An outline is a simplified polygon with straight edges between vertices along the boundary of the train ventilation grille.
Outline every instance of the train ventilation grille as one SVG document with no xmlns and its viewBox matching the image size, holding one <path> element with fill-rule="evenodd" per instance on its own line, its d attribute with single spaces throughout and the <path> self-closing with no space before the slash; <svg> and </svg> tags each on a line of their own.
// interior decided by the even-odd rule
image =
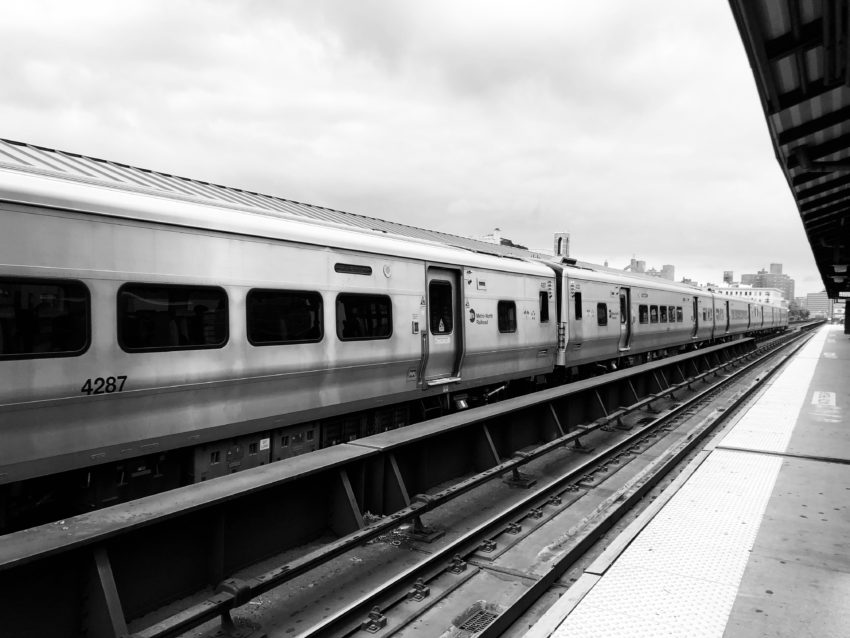
<svg viewBox="0 0 850 638">
<path fill-rule="evenodd" d="M 461 624 L 459 628 L 461 630 L 477 633 L 483 630 L 493 622 L 493 621 L 498 615 L 487 611 L 481 610 L 472 615 Z"/>
</svg>

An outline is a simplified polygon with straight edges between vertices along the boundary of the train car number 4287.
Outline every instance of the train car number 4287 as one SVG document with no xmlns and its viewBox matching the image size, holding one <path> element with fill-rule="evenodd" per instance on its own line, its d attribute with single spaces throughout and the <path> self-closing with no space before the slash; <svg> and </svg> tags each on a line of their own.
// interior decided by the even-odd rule
<svg viewBox="0 0 850 638">
<path fill-rule="evenodd" d="M 81 388 L 81 393 L 86 393 L 87 395 L 113 393 L 122 391 L 127 378 L 126 374 L 121 376 L 99 377 L 94 379 L 88 378 Z"/>
</svg>

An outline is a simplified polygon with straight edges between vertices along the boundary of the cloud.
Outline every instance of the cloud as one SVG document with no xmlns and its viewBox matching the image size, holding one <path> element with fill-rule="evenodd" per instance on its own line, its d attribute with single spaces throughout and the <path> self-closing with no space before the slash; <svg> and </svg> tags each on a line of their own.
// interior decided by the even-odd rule
<svg viewBox="0 0 850 638">
<path fill-rule="evenodd" d="M 496 227 L 523 245 L 548 247 L 553 231 L 571 231 L 576 254 L 626 260 L 634 253 L 652 263 L 676 263 L 679 275 L 733 269 L 752 272 L 771 261 L 795 262 L 801 280 L 814 269 L 788 189 L 775 161 L 749 67 L 728 7 L 707 0 L 599 3 L 378 0 L 202 3 L 124 2 L 119 12 L 108 2 L 33 2 L 17 5 L 0 25 L 0 136 L 96 156 L 448 232 L 480 236 Z"/>
</svg>

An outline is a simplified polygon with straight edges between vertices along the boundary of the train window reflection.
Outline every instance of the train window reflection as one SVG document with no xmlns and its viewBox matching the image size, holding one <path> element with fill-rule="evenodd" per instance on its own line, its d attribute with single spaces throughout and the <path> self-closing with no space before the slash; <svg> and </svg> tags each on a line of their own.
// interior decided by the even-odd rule
<svg viewBox="0 0 850 638">
<path fill-rule="evenodd" d="M 644 324 L 648 323 L 649 319 L 648 310 L 648 306 L 642 303 L 639 307 L 639 323 Z"/>
<path fill-rule="evenodd" d="M 607 326 L 608 314 L 607 305 L 604 303 L 597 303 L 597 324 L 600 326 Z"/>
<path fill-rule="evenodd" d="M 118 343 L 126 352 L 158 351 L 192 349 L 217 348 L 224 346 L 228 338 L 228 309 L 226 292 L 218 287 L 150 284 L 125 284 L 118 292 Z"/>
<path fill-rule="evenodd" d="M 383 295 L 355 294 L 347 293 L 337 295 L 336 308 L 336 314 L 337 336 L 344 341 L 380 339 L 390 338 L 392 332 L 392 306 L 390 297 Z"/>
<path fill-rule="evenodd" d="M 322 298 L 319 292 L 254 289 L 247 294 L 246 311 L 248 341 L 254 345 L 278 345 L 321 341 L 323 337 L 322 314 Z"/>
<path fill-rule="evenodd" d="M 498 330 L 502 333 L 513 333 L 517 331 L 516 308 L 514 301 L 499 301 L 497 305 L 498 323 Z"/>
<path fill-rule="evenodd" d="M 82 354 L 89 345 L 90 303 L 88 289 L 80 282 L 46 279 L 0 278 L 0 360 L 29 358 L 71 356 Z"/>
<path fill-rule="evenodd" d="M 539 310 L 540 314 L 540 322 L 544 323 L 549 321 L 549 303 L 548 292 L 542 290 L 539 294 L 540 306 Z"/>
<path fill-rule="evenodd" d="M 676 307 L 676 321 L 679 322 L 683 322 L 683 308 L 681 307 Z"/>
<path fill-rule="evenodd" d="M 449 281 L 441 280 L 432 280 L 429 284 L 429 324 L 430 332 L 435 335 L 441 335 L 450 334 L 453 329 L 452 285 Z"/>
<path fill-rule="evenodd" d="M 650 306 L 650 323 L 658 323 L 658 307 L 654 305 Z"/>
<path fill-rule="evenodd" d="M 665 306 L 660 306 L 660 322 L 665 323 L 667 322 L 667 307 Z"/>
</svg>

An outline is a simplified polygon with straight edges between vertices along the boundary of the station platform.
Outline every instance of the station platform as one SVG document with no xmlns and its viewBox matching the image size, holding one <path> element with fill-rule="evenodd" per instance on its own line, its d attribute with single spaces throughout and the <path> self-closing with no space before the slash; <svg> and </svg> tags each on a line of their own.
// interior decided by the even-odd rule
<svg viewBox="0 0 850 638">
<path fill-rule="evenodd" d="M 525 638 L 632 637 L 765 637 L 850 636 L 850 417 L 850 339 L 839 326 L 824 325 L 760 391 L 760 396 L 721 433 L 712 438 L 677 479 L 624 531 L 530 630 Z"/>
</svg>

